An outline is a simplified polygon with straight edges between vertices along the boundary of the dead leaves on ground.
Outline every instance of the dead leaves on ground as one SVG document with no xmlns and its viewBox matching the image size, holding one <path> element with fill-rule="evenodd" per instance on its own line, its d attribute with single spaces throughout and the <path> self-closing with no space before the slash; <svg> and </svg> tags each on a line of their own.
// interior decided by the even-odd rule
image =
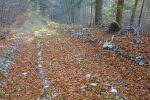
<svg viewBox="0 0 150 100">
<path fill-rule="evenodd" d="M 78 39 L 74 36 L 72 34 L 68 34 L 61 32 L 58 38 L 59 39 L 48 36 L 42 40 L 41 44 L 42 48 L 42 57 L 43 63 L 46 79 L 50 80 L 51 84 L 59 89 L 60 96 L 59 94 L 56 99 L 61 98 L 64 100 L 72 100 L 76 98 L 79 100 L 98 100 L 99 98 L 93 96 L 89 97 L 82 94 L 80 90 L 80 86 L 86 84 L 85 75 L 88 73 L 94 73 L 97 77 L 100 82 L 108 81 L 109 83 L 114 85 L 117 89 L 117 90 L 126 95 L 129 100 L 148 100 L 150 91 L 149 87 L 150 77 L 149 79 L 150 71 L 150 67 L 141 67 L 137 65 L 132 61 L 129 61 L 120 56 L 116 56 L 113 52 L 108 50 L 104 50 L 98 43 L 94 46 L 89 44 L 88 42 L 83 42 L 92 39 L 98 40 L 98 42 L 106 40 L 111 39 L 111 35 L 107 34 L 102 30 L 97 29 L 93 29 L 92 32 L 97 34 L 87 36 L 86 39 L 82 40 Z M 21 44 L 19 48 L 16 52 L 17 54 L 15 60 L 15 64 L 11 68 L 7 78 L 10 83 L 8 87 L 13 100 L 35 100 L 35 98 L 40 92 L 41 84 L 38 78 L 37 63 L 37 53 L 34 40 L 32 37 L 27 36 L 27 37 L 23 39 Z M 150 54 L 150 40 L 148 36 L 144 35 L 140 37 L 143 41 L 144 39 L 145 44 L 139 45 L 134 45 L 124 37 L 125 38 L 121 38 L 114 40 L 115 44 L 120 45 L 126 53 L 128 52 L 134 55 L 140 53 L 145 57 L 147 62 Z M 121 87 L 119 83 L 116 82 L 116 80 L 124 80 L 126 83 L 125 87 Z"/>
</svg>

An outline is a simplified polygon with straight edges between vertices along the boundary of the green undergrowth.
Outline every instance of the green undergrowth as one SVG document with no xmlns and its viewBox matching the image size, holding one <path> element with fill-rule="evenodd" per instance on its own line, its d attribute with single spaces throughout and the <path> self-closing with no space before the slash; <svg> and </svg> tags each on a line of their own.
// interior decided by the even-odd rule
<svg viewBox="0 0 150 100">
<path fill-rule="evenodd" d="M 41 12 L 37 10 L 35 11 L 29 11 L 28 14 L 28 18 L 27 16 L 26 21 L 24 25 L 23 24 L 23 29 L 27 30 L 31 30 L 34 34 L 36 43 L 37 42 L 40 42 L 44 37 L 45 35 L 50 37 L 52 38 L 60 41 L 61 40 L 60 38 L 61 36 L 59 32 L 56 31 L 61 30 L 72 28 L 73 28 L 73 25 L 62 24 L 50 21 L 48 18 L 43 17 L 41 13 L 39 13 Z"/>
<path fill-rule="evenodd" d="M 73 28 L 73 25 L 62 24 L 54 22 L 49 22 L 47 26 L 49 29 L 62 29 L 60 30 L 66 29 Z"/>
<path fill-rule="evenodd" d="M 0 94 L 5 94 L 6 92 L 6 90 L 2 89 L 0 89 Z"/>
</svg>

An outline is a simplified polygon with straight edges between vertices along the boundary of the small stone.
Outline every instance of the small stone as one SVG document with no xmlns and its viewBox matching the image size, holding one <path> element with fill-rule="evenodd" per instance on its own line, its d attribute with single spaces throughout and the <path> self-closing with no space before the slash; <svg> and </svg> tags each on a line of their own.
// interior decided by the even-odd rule
<svg viewBox="0 0 150 100">
<path fill-rule="evenodd" d="M 110 92 L 114 93 L 118 93 L 116 89 L 112 86 L 111 85 L 111 89 Z"/>
<path fill-rule="evenodd" d="M 84 37 L 84 33 L 82 32 L 79 32 L 75 33 L 77 37 Z"/>
<path fill-rule="evenodd" d="M 140 60 L 139 65 L 144 65 L 144 63 L 145 62 L 141 61 Z"/>
<path fill-rule="evenodd" d="M 40 99 L 39 95 L 37 98 L 36 96 L 36 100 L 40 100 Z"/>
<path fill-rule="evenodd" d="M 91 78 L 92 74 L 87 74 L 86 77 L 87 79 Z"/>
<path fill-rule="evenodd" d="M 80 89 L 81 91 L 85 91 L 87 88 L 87 86 L 81 86 Z"/>
<path fill-rule="evenodd" d="M 44 87 L 45 89 L 49 88 L 49 84 L 48 80 L 45 80 L 44 83 Z"/>
<path fill-rule="evenodd" d="M 26 75 L 29 73 L 25 72 L 21 74 L 24 76 L 28 76 Z"/>
<path fill-rule="evenodd" d="M 48 100 L 48 98 L 47 97 L 43 97 L 42 100 Z"/>
<path fill-rule="evenodd" d="M 94 86 L 93 87 L 97 86 L 97 83 L 91 83 L 90 86 Z"/>
<path fill-rule="evenodd" d="M 142 56 L 138 56 L 135 58 L 135 62 L 140 65 L 144 65 L 144 57 Z"/>
<path fill-rule="evenodd" d="M 115 46 L 111 43 L 113 42 L 110 42 L 106 41 L 105 43 L 104 41 L 103 47 L 104 49 L 107 48 L 111 49 Z"/>
</svg>

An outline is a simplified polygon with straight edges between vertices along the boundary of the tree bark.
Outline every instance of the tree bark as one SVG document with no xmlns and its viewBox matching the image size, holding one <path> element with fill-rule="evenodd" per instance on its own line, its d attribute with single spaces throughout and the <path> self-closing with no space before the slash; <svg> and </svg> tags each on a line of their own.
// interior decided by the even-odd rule
<svg viewBox="0 0 150 100">
<path fill-rule="evenodd" d="M 90 26 L 93 22 L 93 12 L 92 14 L 93 10 L 93 5 L 92 4 L 93 0 L 91 0 L 91 6 L 90 19 Z"/>
<path fill-rule="evenodd" d="M 116 20 L 116 21 L 121 27 L 122 20 L 123 10 L 124 4 L 124 0 L 118 0 L 117 7 Z"/>
<path fill-rule="evenodd" d="M 134 6 L 132 13 L 130 22 L 130 26 L 132 26 L 134 21 L 135 14 L 137 6 L 139 0 L 136 0 Z"/>
<path fill-rule="evenodd" d="M 74 12 L 75 8 L 74 7 L 74 2 L 75 1 L 71 0 L 71 17 L 72 21 L 71 19 L 72 23 L 75 23 L 75 19 L 74 16 L 75 18 Z"/>
<path fill-rule="evenodd" d="M 143 0 L 143 1 L 140 13 L 138 23 L 139 26 L 141 24 L 141 20 L 143 11 L 145 0 Z"/>
<path fill-rule="evenodd" d="M 102 7 L 103 3 L 102 5 L 102 0 L 96 0 L 95 4 L 96 2 L 95 11 L 95 23 L 100 23 L 98 22 L 102 23 Z"/>
</svg>

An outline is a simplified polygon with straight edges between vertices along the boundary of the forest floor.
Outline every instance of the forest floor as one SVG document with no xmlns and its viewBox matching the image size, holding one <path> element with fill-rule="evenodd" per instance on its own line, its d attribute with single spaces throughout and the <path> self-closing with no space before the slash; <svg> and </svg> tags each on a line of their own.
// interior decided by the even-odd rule
<svg viewBox="0 0 150 100">
<path fill-rule="evenodd" d="M 123 99 L 132 100 L 149 100 L 150 96 L 150 68 L 148 64 L 150 57 L 150 32 L 148 31 L 144 34 L 138 37 L 145 42 L 143 44 L 135 44 L 129 40 L 126 36 L 122 36 L 114 40 L 114 43 L 121 46 L 123 52 L 127 52 L 133 55 L 137 55 L 141 54 L 145 59 L 145 65 L 141 66 L 135 63 L 135 61 L 126 59 L 125 57 L 116 54 L 111 50 L 102 48 L 101 41 L 111 40 L 112 35 L 108 34 L 102 29 L 92 28 L 90 34 L 83 37 L 77 38 L 75 35 L 68 32 L 52 30 L 48 30 L 41 40 L 42 58 L 42 63 L 44 72 L 45 80 L 50 81 L 51 93 L 55 100 L 119 100 L 125 100 Z M 6 94 L 0 94 L 0 100 L 4 98 L 11 98 L 11 100 L 34 100 L 40 93 L 42 88 L 42 84 L 38 77 L 38 69 L 37 54 L 36 43 L 34 35 L 30 32 L 24 32 L 20 37 L 21 39 L 18 47 L 16 51 L 16 55 L 14 59 L 15 64 L 10 67 L 9 73 L 5 76 L 0 75 L 1 84 L 0 85 L 0 89 L 4 89 L 7 90 Z M 0 51 L 1 51 L 8 47 L 13 40 L 0 40 Z M 111 91 L 111 85 L 117 90 L 119 94 L 117 94 Z M 76 28 L 75 31 L 78 32 L 82 31 L 82 28 Z M 48 95 L 47 91 L 42 95 Z M 93 43 L 92 39 L 97 40 Z M 6 84 L 2 84 L 2 82 L 6 82 Z M 130 34 L 128 35 L 133 38 Z M 0 53 L 1 57 L 3 55 Z"/>
</svg>

